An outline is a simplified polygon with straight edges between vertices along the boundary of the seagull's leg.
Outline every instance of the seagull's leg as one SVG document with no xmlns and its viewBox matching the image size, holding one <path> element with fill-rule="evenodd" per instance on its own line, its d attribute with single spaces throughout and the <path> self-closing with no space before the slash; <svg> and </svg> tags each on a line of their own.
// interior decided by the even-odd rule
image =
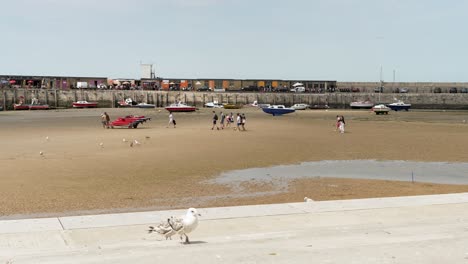
<svg viewBox="0 0 468 264">
<path fill-rule="evenodd" d="M 190 242 L 188 236 L 185 234 L 184 234 L 186 238 L 185 243 L 190 244 Z"/>
</svg>

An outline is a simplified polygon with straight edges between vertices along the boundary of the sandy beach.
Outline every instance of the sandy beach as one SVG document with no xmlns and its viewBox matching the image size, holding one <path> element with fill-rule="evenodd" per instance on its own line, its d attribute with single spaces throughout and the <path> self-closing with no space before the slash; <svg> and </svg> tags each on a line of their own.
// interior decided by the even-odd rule
<svg viewBox="0 0 468 264">
<path fill-rule="evenodd" d="M 241 132 L 231 129 L 211 130 L 211 109 L 202 109 L 193 113 L 174 113 L 178 128 L 166 127 L 169 113 L 163 109 L 71 109 L 65 110 L 0 112 L 0 134 L 2 141 L 0 156 L 0 217 L 4 218 L 31 215 L 39 216 L 146 210 L 175 208 L 221 206 L 266 203 L 299 202 L 306 196 L 316 200 L 325 200 L 461 192 L 468 192 L 468 186 L 369 180 L 329 178 L 301 179 L 288 182 L 288 187 L 278 191 L 273 184 L 250 182 L 244 184 L 242 193 L 237 192 L 229 185 L 208 184 L 207 180 L 217 177 L 220 173 L 232 170 L 323 160 L 396 160 L 468 162 L 466 137 L 468 132 L 468 112 L 446 111 L 424 111 L 392 112 L 387 116 L 377 116 L 369 111 L 319 110 L 298 111 L 289 115 L 273 117 L 256 108 L 249 107 L 238 110 L 215 109 L 219 111 L 244 112 L 247 117 L 246 132 Z M 129 114 L 150 116 L 152 120 L 135 129 L 120 128 L 102 129 L 99 115 L 106 110 L 112 119 Z M 347 125 L 345 135 L 333 131 L 336 114 L 345 115 Z M 129 142 L 137 139 L 141 144 L 130 147 Z"/>
</svg>

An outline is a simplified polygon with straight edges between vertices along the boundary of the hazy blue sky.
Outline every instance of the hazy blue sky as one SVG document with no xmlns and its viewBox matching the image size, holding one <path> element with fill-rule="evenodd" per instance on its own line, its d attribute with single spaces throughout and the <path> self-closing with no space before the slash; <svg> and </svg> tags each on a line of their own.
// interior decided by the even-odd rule
<svg viewBox="0 0 468 264">
<path fill-rule="evenodd" d="M 94 76 L 140 78 L 139 62 L 155 64 L 157 76 L 195 78 L 271 78 L 294 79 L 328 79 L 342 81 L 378 81 L 382 65 L 385 81 L 393 81 L 393 70 L 396 70 L 396 81 L 468 81 L 468 1 L 461 0 L 224 0 L 0 0 L 1 11 L 0 22 L 1 41 L 0 74 Z"/>
</svg>

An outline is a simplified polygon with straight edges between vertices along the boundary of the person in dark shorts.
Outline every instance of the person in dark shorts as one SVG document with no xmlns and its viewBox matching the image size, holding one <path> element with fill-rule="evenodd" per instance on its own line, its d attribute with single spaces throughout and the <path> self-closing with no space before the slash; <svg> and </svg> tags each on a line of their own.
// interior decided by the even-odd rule
<svg viewBox="0 0 468 264">
<path fill-rule="evenodd" d="M 218 118 L 218 116 L 215 111 L 213 111 L 212 124 L 213 124 L 211 130 L 213 130 L 216 125 L 217 130 L 219 130 L 219 128 L 217 124 Z"/>
</svg>

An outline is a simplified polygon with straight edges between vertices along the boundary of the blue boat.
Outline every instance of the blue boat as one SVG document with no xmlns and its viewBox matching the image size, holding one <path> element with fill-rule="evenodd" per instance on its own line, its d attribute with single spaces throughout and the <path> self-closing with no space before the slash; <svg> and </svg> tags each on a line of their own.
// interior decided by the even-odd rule
<svg viewBox="0 0 468 264">
<path fill-rule="evenodd" d="M 283 105 L 270 105 L 272 106 L 264 107 L 261 109 L 266 113 L 271 114 L 274 116 L 279 116 L 281 115 L 295 112 L 295 109 L 291 108 L 287 108 Z"/>
<path fill-rule="evenodd" d="M 391 109 L 395 111 L 403 110 L 408 111 L 411 106 L 411 104 L 405 103 L 403 101 L 399 100 L 397 102 L 386 105 Z"/>
</svg>

